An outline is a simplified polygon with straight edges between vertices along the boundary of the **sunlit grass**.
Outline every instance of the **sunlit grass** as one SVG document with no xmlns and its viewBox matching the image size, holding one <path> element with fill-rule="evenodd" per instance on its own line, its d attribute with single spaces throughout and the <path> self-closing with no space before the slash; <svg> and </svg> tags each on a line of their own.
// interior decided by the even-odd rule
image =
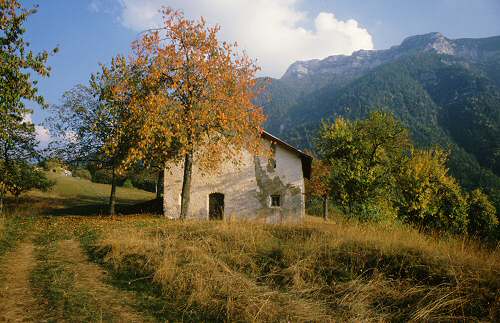
<svg viewBox="0 0 500 323">
<path fill-rule="evenodd" d="M 36 224 L 51 239 L 79 239 L 91 259 L 113 273 L 111 281 L 116 287 L 135 292 L 140 311 L 161 321 L 317 321 L 460 321 L 500 321 L 500 250 L 488 248 L 475 241 L 459 237 L 425 235 L 410 227 L 401 225 L 363 223 L 347 220 L 337 213 L 327 222 L 315 217 L 307 217 L 303 223 L 275 225 L 247 221 L 171 221 L 154 215 L 114 216 L 89 216 L 38 217 Z M 36 214 L 59 199 L 67 203 L 94 203 L 96 199 L 105 198 L 108 186 L 81 180 L 61 176 L 53 192 L 32 194 L 29 198 L 44 200 L 39 203 L 24 203 L 20 214 Z M 125 201 L 149 197 L 148 193 L 134 192 L 129 195 L 123 188 L 121 198 Z M 52 288 L 49 278 L 46 290 Z M 81 197 L 88 194 L 88 201 Z"/>
<path fill-rule="evenodd" d="M 86 198 L 99 199 L 105 201 L 109 198 L 111 186 L 107 184 L 94 183 L 88 180 L 49 172 L 47 174 L 50 179 L 56 182 L 55 186 L 48 192 L 33 191 L 28 194 L 33 197 L 56 198 L 72 199 L 77 198 Z M 117 187 L 117 199 L 120 200 L 138 200 L 136 201 L 153 199 L 156 194 L 147 191 L 131 188 Z"/>
<path fill-rule="evenodd" d="M 441 320 L 477 319 L 498 320 L 500 313 L 498 294 L 500 287 L 500 250 L 486 249 L 475 243 L 454 238 L 433 238 L 406 227 L 376 225 L 342 221 L 324 223 L 310 218 L 302 224 L 284 225 L 268 225 L 248 222 L 240 223 L 187 221 L 178 222 L 146 217 L 135 217 L 127 220 L 109 219 L 86 220 L 84 230 L 75 219 L 64 220 L 75 225 L 81 237 L 92 231 L 92 239 L 85 240 L 85 244 L 92 257 L 115 272 L 127 287 L 143 290 L 146 284 L 158 292 L 153 296 L 166 302 L 159 319 L 173 320 L 188 316 L 196 320 L 263 321 L 287 320 L 295 321 L 362 320 Z"/>
</svg>

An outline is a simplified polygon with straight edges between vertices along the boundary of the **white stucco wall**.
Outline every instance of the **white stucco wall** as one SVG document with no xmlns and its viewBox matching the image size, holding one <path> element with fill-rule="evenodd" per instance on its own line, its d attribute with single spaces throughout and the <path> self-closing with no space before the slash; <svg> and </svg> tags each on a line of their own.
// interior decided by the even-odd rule
<svg viewBox="0 0 500 323">
<path fill-rule="evenodd" d="M 188 217 L 193 218 L 208 219 L 209 193 L 224 193 L 224 219 L 238 218 L 249 219 L 262 218 L 269 222 L 294 221 L 301 220 L 304 215 L 304 181 L 301 160 L 298 155 L 277 145 L 275 151 L 276 168 L 272 170 L 267 158 L 256 157 L 245 151 L 242 155 L 242 161 L 238 167 L 229 161 L 223 164 L 219 171 L 210 175 L 202 175 L 195 160 L 193 167 L 191 190 L 191 196 Z M 180 213 L 183 167 L 183 163 L 170 166 L 165 172 L 164 183 L 164 204 L 165 216 L 176 219 Z M 281 195 L 282 206 L 278 208 L 270 208 L 270 196 L 274 194 Z"/>
</svg>

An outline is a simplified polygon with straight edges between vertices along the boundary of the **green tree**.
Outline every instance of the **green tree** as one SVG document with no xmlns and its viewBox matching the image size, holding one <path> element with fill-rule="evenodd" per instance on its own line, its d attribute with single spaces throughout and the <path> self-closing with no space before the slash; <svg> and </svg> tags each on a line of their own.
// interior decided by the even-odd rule
<svg viewBox="0 0 500 323">
<path fill-rule="evenodd" d="M 421 150 L 415 149 L 409 137 L 407 129 L 388 112 L 372 112 L 367 119 L 352 122 L 338 117 L 334 123 L 323 123 L 317 143 L 320 155 L 329 166 L 330 172 L 329 182 L 331 195 L 335 201 L 349 215 L 364 219 L 371 218 L 397 218 L 423 229 L 433 229 L 461 233 L 466 231 L 468 222 L 467 213 L 467 202 L 464 194 L 454 178 L 449 175 L 446 165 L 448 154 L 441 149 Z"/>
<path fill-rule="evenodd" d="M 468 220 L 469 218 L 468 233 L 471 235 L 487 238 L 494 232 L 499 222 L 496 215 L 497 211 L 493 204 L 489 200 L 487 195 L 483 193 L 479 188 L 469 193 L 467 199 L 469 208 L 468 211 Z"/>
<path fill-rule="evenodd" d="M 136 132 L 133 124 L 128 124 L 130 116 L 128 97 L 124 95 L 120 96 L 120 101 L 113 93 L 113 87 L 118 83 L 123 82 L 124 78 L 130 77 L 130 71 L 125 59 L 119 55 L 111 61 L 110 67 L 102 65 L 100 73 L 92 75 L 89 86 L 79 85 L 64 93 L 61 104 L 53 106 L 53 114 L 49 122 L 56 139 L 51 147 L 58 156 L 70 163 L 93 163 L 100 169 L 111 172 L 111 189 L 109 201 L 109 214 L 114 216 L 116 205 L 116 189 L 119 178 L 126 168 L 124 163 L 130 151 L 134 146 Z"/>
<path fill-rule="evenodd" d="M 446 165 L 448 154 L 442 150 L 438 148 L 430 150 L 414 150 L 411 157 L 406 164 L 402 165 L 402 170 L 398 177 L 397 184 L 398 197 L 395 204 L 399 210 L 399 217 L 404 221 L 415 225 L 422 229 L 435 229 L 460 233 L 465 231 L 467 227 L 467 203 L 460 187 L 454 178 L 449 175 Z"/>
<path fill-rule="evenodd" d="M 34 189 L 38 189 L 43 191 L 47 190 L 54 185 L 54 182 L 49 180 L 45 174 L 45 173 L 35 167 L 34 166 L 22 161 L 16 162 L 11 165 L 12 168 L 10 172 L 10 179 L 12 182 L 9 189 L 10 193 L 18 199 L 21 194 Z"/>
<path fill-rule="evenodd" d="M 338 118 L 332 123 L 323 122 L 317 142 L 317 149 L 321 158 L 328 164 L 331 171 L 330 179 L 332 196 L 335 202 L 344 209 L 347 214 L 354 215 L 365 209 L 367 205 L 375 205 L 380 198 L 392 198 L 395 180 L 402 164 L 407 160 L 408 152 L 412 147 L 407 129 L 389 113 L 383 112 L 374 112 L 366 119 L 352 122 L 342 118 Z"/>
<path fill-rule="evenodd" d="M 26 118 L 32 111 L 25 106 L 25 101 L 33 101 L 42 106 L 46 105 L 43 97 L 38 94 L 37 81 L 32 79 L 33 74 L 43 77 L 49 76 L 50 68 L 45 65 L 50 53 L 46 51 L 35 53 L 29 49 L 29 45 L 24 38 L 25 29 L 24 25 L 29 16 L 36 12 L 36 7 L 29 9 L 24 8 L 17 0 L 5 0 L 0 2 L 0 172 L 2 176 L 0 180 L 0 204 L 3 204 L 3 198 L 6 192 L 12 189 L 12 185 L 21 185 L 15 182 L 16 177 L 14 164 L 20 162 L 27 162 L 37 156 L 36 148 L 35 129 L 31 122 L 27 122 Z M 57 48 L 51 51 L 56 53 Z"/>
</svg>

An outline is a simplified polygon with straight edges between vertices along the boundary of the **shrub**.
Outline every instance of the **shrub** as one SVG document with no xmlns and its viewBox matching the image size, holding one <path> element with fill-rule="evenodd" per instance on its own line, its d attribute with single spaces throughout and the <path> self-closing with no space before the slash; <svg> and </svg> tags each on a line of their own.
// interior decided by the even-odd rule
<svg viewBox="0 0 500 323">
<path fill-rule="evenodd" d="M 92 176 L 92 181 L 97 183 L 110 184 L 111 184 L 112 180 L 112 173 L 110 170 L 104 169 L 99 169 L 101 170 L 96 170 Z"/>
<path fill-rule="evenodd" d="M 92 178 L 92 176 L 88 169 L 78 168 L 80 169 L 76 169 L 72 172 L 72 176 L 74 177 L 83 178 L 81 179 L 91 180 Z"/>
<path fill-rule="evenodd" d="M 63 168 L 64 170 L 64 164 L 62 161 L 55 159 L 46 159 L 48 160 L 43 160 L 43 161 L 39 163 L 39 166 L 43 168 L 46 171 L 50 171 L 54 172 L 61 171 Z"/>
<path fill-rule="evenodd" d="M 49 180 L 44 172 L 29 164 L 21 161 L 12 163 L 9 167 L 5 168 L 6 172 L 3 176 L 1 183 L 7 190 L 17 198 L 23 193 L 27 192 L 33 189 L 36 189 L 46 191 L 54 185 L 54 182 Z"/>
<path fill-rule="evenodd" d="M 134 188 L 134 186 L 131 180 L 132 179 L 127 178 L 124 182 L 122 186 L 126 188 Z"/>
<path fill-rule="evenodd" d="M 156 182 L 157 178 L 156 174 L 155 174 L 148 170 L 140 170 L 142 171 L 131 172 L 128 176 L 128 177 L 131 181 L 134 187 L 151 192 L 155 192 L 156 190 Z"/>
<path fill-rule="evenodd" d="M 496 216 L 496 209 L 485 194 L 480 189 L 476 189 L 469 194 L 467 199 L 469 204 L 468 215 L 469 220 L 468 231 L 469 234 L 478 236 L 484 238 L 490 237 L 495 232 L 495 228 L 498 224 L 498 220 Z"/>
<path fill-rule="evenodd" d="M 467 224 L 467 204 L 460 187 L 453 177 L 449 176 L 446 165 L 447 153 L 439 149 L 431 150 L 413 150 L 411 158 L 401 171 L 397 183 L 398 197 L 396 203 L 399 210 L 399 218 L 405 222 L 413 224 L 423 229 L 435 229 L 457 233 L 466 232 Z"/>
</svg>

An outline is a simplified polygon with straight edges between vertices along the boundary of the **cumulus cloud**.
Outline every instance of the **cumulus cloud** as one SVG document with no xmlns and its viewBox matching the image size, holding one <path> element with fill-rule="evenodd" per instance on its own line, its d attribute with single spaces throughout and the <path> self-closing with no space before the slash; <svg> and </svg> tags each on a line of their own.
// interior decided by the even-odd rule
<svg viewBox="0 0 500 323">
<path fill-rule="evenodd" d="M 39 141 L 39 147 L 42 148 L 46 148 L 51 140 L 51 136 L 49 130 L 46 128 L 40 125 L 35 125 L 36 140 Z M 31 114 L 26 114 L 22 120 L 26 123 L 33 123 Z"/>
<path fill-rule="evenodd" d="M 44 127 L 39 125 L 35 125 L 36 138 L 39 142 L 39 146 L 42 147 L 47 147 L 51 139 L 50 133 L 48 129 Z"/>
<path fill-rule="evenodd" d="M 374 49 L 371 34 L 355 20 L 339 20 L 332 12 L 322 12 L 311 18 L 308 13 L 297 8 L 297 0 L 195 0 L 191 1 L 179 0 L 117 0 L 121 5 L 120 20 L 123 25 L 135 31 L 140 31 L 160 25 L 160 17 L 158 10 L 161 6 L 166 5 L 184 10 L 185 14 L 192 18 L 205 17 L 210 24 L 221 24 L 221 39 L 229 41 L 238 41 L 239 45 L 253 58 L 258 59 L 258 65 L 262 67 L 262 74 L 278 77 L 282 75 L 290 64 L 297 60 L 304 60 L 324 57 L 336 54 L 350 54 L 354 51 L 361 49 Z"/>
</svg>

